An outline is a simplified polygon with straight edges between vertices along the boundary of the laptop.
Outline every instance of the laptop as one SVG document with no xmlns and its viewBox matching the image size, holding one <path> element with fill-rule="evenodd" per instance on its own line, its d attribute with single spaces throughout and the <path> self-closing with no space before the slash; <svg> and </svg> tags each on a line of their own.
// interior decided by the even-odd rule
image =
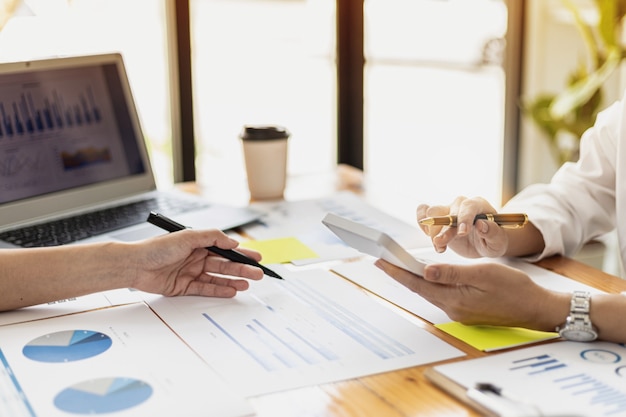
<svg viewBox="0 0 626 417">
<path fill-rule="evenodd" d="M 186 193 L 157 188 L 121 54 L 112 54 L 47 59 L 32 61 L 0 64 L 0 247 L 37 247 L 111 240 L 133 241 L 165 233 L 146 221 L 150 211 L 158 211 L 184 225 L 194 228 L 215 228 L 226 230 L 252 222 L 261 215 L 249 207 L 234 207 L 214 202 Z"/>
</svg>

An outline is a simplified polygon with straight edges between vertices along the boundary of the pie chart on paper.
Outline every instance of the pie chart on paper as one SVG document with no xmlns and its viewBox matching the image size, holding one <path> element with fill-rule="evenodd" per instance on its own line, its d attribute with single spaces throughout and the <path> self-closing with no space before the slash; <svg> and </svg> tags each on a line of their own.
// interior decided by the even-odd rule
<svg viewBox="0 0 626 417">
<path fill-rule="evenodd" d="M 22 352 L 24 356 L 32 360 L 40 362 L 57 363 L 70 362 L 84 359 L 99 355 L 109 349 L 112 344 L 111 338 L 105 334 L 98 332 L 87 330 L 68 330 L 48 334 L 34 339 L 24 346 Z"/>
<path fill-rule="evenodd" d="M 131 378 L 111 377 L 88 380 L 78 383 L 63 390 L 54 398 L 54 405 L 60 410 L 68 413 L 89 415 L 110 413 L 122 411 L 136 406 L 147 400 L 153 393 L 152 386 L 140 380 Z"/>
</svg>

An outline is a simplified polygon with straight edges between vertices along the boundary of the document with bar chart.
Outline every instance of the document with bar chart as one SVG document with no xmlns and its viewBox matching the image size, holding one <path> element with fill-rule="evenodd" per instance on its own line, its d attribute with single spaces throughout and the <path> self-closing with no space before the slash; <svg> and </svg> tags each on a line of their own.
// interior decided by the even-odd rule
<svg viewBox="0 0 626 417">
<path fill-rule="evenodd" d="M 144 305 L 140 303 L 37 321 L 16 325 L 8 325 L 0 328 L 0 417 L 48 417 L 102 415 L 111 417 L 177 415 L 202 417 L 212 415 L 238 417 L 252 414 L 253 410 L 245 398 L 229 387 Z"/>
<path fill-rule="evenodd" d="M 293 271 L 279 265 L 271 265 L 285 280 L 267 278 L 251 283 L 251 288 L 232 299 L 213 299 L 197 297 L 159 297 L 148 301 L 153 310 L 213 368 L 246 396 L 250 396 L 359 377 L 464 356 L 462 352 L 402 316 L 383 301 L 373 297 L 342 278 L 328 271 L 317 269 Z"/>
<path fill-rule="evenodd" d="M 479 384 L 490 383 L 501 389 L 507 397 L 533 406 L 541 416 L 586 416 L 593 417 L 626 415 L 626 346 L 604 342 L 584 343 L 561 341 L 477 359 L 470 360 L 434 367 L 426 373 L 441 387 L 452 391 L 459 385 L 467 390 Z M 515 400 L 509 406 L 515 409 Z"/>
</svg>

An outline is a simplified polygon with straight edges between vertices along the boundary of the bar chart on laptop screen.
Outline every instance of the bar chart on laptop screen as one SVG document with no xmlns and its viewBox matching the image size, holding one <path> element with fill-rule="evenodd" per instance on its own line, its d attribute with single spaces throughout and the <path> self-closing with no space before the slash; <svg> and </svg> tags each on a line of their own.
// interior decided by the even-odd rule
<svg viewBox="0 0 626 417">
<path fill-rule="evenodd" d="M 130 173 L 134 154 L 127 155 L 128 149 L 127 141 L 135 140 L 135 136 L 120 124 L 119 114 L 124 117 L 125 103 L 121 103 L 122 95 L 110 68 L 92 66 L 81 68 L 55 69 L 11 74 L 0 78 L 0 180 L 0 202 L 13 201 L 122 177 Z"/>
<path fill-rule="evenodd" d="M 95 98 L 92 87 L 88 86 L 78 91 L 76 96 L 69 99 L 55 90 L 48 94 L 36 94 L 31 91 L 22 92 L 18 98 L 0 101 L 0 138 L 33 134 L 85 125 L 101 123 L 102 117 L 102 112 Z"/>
</svg>

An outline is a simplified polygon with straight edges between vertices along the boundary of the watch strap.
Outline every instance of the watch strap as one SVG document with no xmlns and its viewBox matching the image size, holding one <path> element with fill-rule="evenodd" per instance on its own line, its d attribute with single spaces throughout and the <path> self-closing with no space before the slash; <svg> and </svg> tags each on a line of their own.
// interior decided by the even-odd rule
<svg viewBox="0 0 626 417">
<path fill-rule="evenodd" d="M 587 291 L 574 291 L 570 303 L 570 312 L 564 325 L 556 328 L 560 335 L 567 338 L 568 331 L 587 332 L 590 340 L 597 338 L 597 331 L 593 325 L 590 316 L 591 293 Z"/>
<path fill-rule="evenodd" d="M 589 314 L 590 308 L 591 294 L 586 291 L 574 291 L 571 298 L 570 307 L 570 316 L 571 320 L 577 323 L 591 326 L 591 322 Z"/>
</svg>

